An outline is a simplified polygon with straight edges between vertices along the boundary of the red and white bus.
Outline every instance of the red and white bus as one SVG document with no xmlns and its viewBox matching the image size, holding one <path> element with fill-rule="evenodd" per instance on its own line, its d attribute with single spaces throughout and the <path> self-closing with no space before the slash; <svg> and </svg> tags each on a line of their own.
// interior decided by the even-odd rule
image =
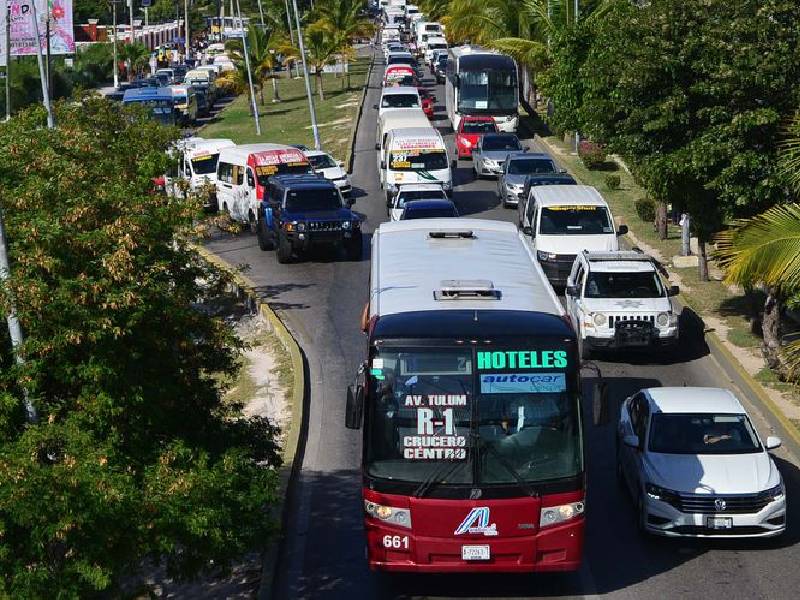
<svg viewBox="0 0 800 600">
<path fill-rule="evenodd" d="M 585 475 L 580 400 L 579 359 L 575 334 L 560 303 L 517 228 L 509 223 L 469 219 L 433 219 L 384 223 L 373 233 L 370 299 L 361 322 L 368 335 L 368 355 L 356 383 L 347 390 L 346 426 L 354 430 L 363 426 L 363 502 L 369 566 L 375 570 L 422 572 L 520 572 L 577 570 L 581 561 L 584 533 Z"/>
</svg>

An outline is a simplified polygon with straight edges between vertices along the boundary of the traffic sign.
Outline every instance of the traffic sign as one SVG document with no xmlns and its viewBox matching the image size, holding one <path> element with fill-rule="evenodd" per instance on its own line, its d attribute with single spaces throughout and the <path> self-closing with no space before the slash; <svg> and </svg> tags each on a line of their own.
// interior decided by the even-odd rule
<svg viewBox="0 0 800 600">
<path fill-rule="evenodd" d="M 152 0 L 140 0 L 140 3 L 141 7 L 151 7 L 152 5 Z"/>
</svg>

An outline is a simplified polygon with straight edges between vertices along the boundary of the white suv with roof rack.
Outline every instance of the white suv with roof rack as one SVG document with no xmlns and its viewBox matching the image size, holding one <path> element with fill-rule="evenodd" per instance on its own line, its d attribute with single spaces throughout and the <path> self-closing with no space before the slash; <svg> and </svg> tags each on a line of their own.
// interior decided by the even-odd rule
<svg viewBox="0 0 800 600">
<path fill-rule="evenodd" d="M 679 291 L 677 286 L 666 286 L 661 276 L 659 267 L 651 257 L 639 251 L 621 251 L 597 252 L 583 251 L 577 255 L 568 279 L 565 293 L 567 310 L 578 337 L 582 356 L 586 358 L 594 349 L 603 348 L 611 349 L 667 346 L 676 344 L 679 336 L 678 315 L 672 299 Z"/>
</svg>

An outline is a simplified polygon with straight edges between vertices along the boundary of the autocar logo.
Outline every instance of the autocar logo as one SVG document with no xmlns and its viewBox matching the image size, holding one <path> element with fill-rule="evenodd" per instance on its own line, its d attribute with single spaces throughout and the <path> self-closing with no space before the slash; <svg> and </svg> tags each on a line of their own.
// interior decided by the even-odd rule
<svg viewBox="0 0 800 600">
<path fill-rule="evenodd" d="M 474 534 L 482 534 L 485 536 L 498 536 L 496 524 L 490 524 L 490 511 L 489 507 L 474 507 L 455 530 L 453 535 Z"/>
<path fill-rule="evenodd" d="M 725 511 L 727 507 L 727 503 L 725 499 L 721 498 L 717 498 L 714 502 L 715 507 L 718 512 L 720 512 Z"/>
</svg>

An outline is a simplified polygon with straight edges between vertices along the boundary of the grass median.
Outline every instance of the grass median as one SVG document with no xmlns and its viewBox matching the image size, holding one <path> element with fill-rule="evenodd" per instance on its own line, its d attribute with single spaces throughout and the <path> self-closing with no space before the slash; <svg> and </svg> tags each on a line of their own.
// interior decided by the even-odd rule
<svg viewBox="0 0 800 600">
<path fill-rule="evenodd" d="M 640 219 L 635 208 L 635 201 L 647 196 L 647 192 L 636 183 L 631 174 L 618 164 L 610 161 L 605 164 L 603 169 L 589 170 L 575 153 L 573 148 L 562 139 L 551 134 L 538 116 L 522 112 L 521 127 L 528 135 L 538 135 L 554 156 L 579 182 L 597 188 L 608 202 L 614 216 L 627 225 L 644 250 L 655 250 L 681 286 L 684 297 L 691 309 L 705 320 L 707 326 L 715 329 L 722 338 L 748 355 L 746 369 L 763 383 L 781 392 L 795 404 L 800 406 L 800 387 L 778 384 L 777 379 L 768 377 L 754 365 L 763 365 L 760 352 L 761 338 L 754 330 L 754 318 L 764 301 L 755 294 L 746 295 L 740 290 L 721 281 L 721 273 L 710 263 L 711 281 L 700 281 L 697 267 L 677 268 L 670 265 L 672 257 L 681 254 L 681 227 L 670 223 L 667 239 L 661 240 L 653 224 Z M 620 177 L 619 189 L 610 189 L 605 180 L 611 174 Z"/>
<path fill-rule="evenodd" d="M 304 144 L 313 149 L 314 143 L 304 79 L 300 78 L 278 79 L 281 102 L 272 103 L 272 84 L 268 82 L 264 90 L 265 104 L 261 104 L 260 94 L 256 91 L 256 100 L 260 118 L 261 136 L 256 135 L 253 117 L 250 112 L 247 94 L 240 95 L 219 113 L 215 121 L 200 128 L 198 134 L 203 137 L 228 138 L 239 144 L 267 142 L 293 144 Z M 367 82 L 369 59 L 364 57 L 354 60 L 350 65 L 351 84 L 349 89 L 343 89 L 347 78 L 330 73 L 323 74 L 323 88 L 325 92 L 325 100 L 321 102 L 315 90 L 316 77 L 311 76 L 317 121 L 323 149 L 339 160 L 345 160 L 349 150 L 350 137 L 358 112 L 364 86 Z"/>
</svg>

